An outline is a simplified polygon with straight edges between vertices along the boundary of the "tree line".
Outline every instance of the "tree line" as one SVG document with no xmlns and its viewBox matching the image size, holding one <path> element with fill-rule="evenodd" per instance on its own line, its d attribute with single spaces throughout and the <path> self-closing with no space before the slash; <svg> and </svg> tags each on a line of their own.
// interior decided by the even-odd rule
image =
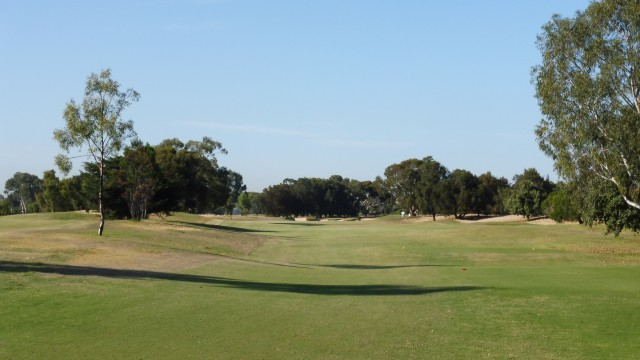
<svg viewBox="0 0 640 360">
<path fill-rule="evenodd" d="M 451 171 L 430 156 L 422 159 L 410 159 L 388 166 L 384 172 L 384 178 L 378 177 L 372 181 L 362 181 L 352 180 L 335 175 L 327 179 L 312 178 L 286 179 L 280 184 L 270 186 L 252 197 L 256 208 L 268 215 L 274 216 L 339 217 L 376 215 L 402 211 L 410 216 L 429 215 L 435 220 L 437 215 L 452 216 L 456 218 L 464 218 L 470 214 L 477 216 L 490 215 L 516 214 L 528 217 L 545 215 L 545 209 L 550 207 L 543 203 L 558 187 L 547 178 L 543 178 L 535 169 L 527 169 L 521 174 L 515 176 L 513 186 L 504 177 L 497 178 L 489 172 L 477 176 L 466 170 L 458 169 Z"/>
<path fill-rule="evenodd" d="M 196 213 L 230 212 L 240 195 L 246 188 L 241 175 L 217 164 L 216 153 L 225 151 L 220 144 L 205 136 L 202 140 L 183 142 L 177 139 L 167 139 L 154 146 L 135 140 L 125 148 L 123 154 L 114 156 L 105 162 L 104 173 L 103 198 L 106 217 L 114 219 L 145 219 L 151 214 L 169 214 L 176 211 Z M 19 172 L 5 183 L 6 198 L 0 201 L 0 214 L 88 210 L 98 210 L 99 171 L 95 163 L 85 162 L 79 174 L 61 180 L 54 170 L 45 171 L 42 178 L 31 174 Z"/>
<path fill-rule="evenodd" d="M 121 154 L 113 157 L 105 164 L 104 201 L 107 219 L 145 219 L 152 213 L 167 215 L 176 212 L 231 214 L 237 208 L 244 215 L 251 213 L 282 217 L 309 217 L 316 218 L 374 216 L 404 211 L 409 216 L 421 215 L 430 216 L 435 220 L 437 215 L 452 216 L 459 219 L 469 216 L 514 214 L 529 218 L 546 215 L 557 221 L 579 221 L 587 224 L 604 223 L 609 231 L 617 234 L 625 228 L 640 230 L 640 212 L 628 206 L 615 187 L 599 184 L 585 193 L 585 185 L 573 182 L 555 183 L 542 176 L 532 167 L 513 177 L 511 183 L 504 177 L 497 178 L 489 172 L 478 175 L 462 169 L 449 170 L 430 156 L 420 159 L 410 159 L 387 166 L 382 177 L 378 176 L 372 181 L 361 181 L 334 175 L 327 179 L 317 178 L 285 179 L 282 183 L 269 186 L 260 193 L 246 191 L 242 175 L 217 164 L 216 153 L 227 153 L 220 143 L 205 137 L 199 141 L 182 142 L 177 139 L 167 139 L 154 146 L 135 140 Z M 60 180 L 54 170 L 45 171 L 42 179 L 35 175 L 19 172 L 5 183 L 5 198 L 0 197 L 0 215 L 34 212 L 93 210 L 98 208 L 97 196 L 99 173 L 96 164 L 86 161 L 80 174 Z"/>
</svg>

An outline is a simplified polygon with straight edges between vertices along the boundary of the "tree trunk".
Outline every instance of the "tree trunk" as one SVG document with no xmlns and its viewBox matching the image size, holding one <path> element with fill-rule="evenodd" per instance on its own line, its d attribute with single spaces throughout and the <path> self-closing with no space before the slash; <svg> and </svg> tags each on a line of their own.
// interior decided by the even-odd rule
<svg viewBox="0 0 640 360">
<path fill-rule="evenodd" d="M 103 232 L 104 226 L 104 218 L 103 201 L 104 171 L 104 162 L 101 158 L 99 170 L 99 200 L 98 198 L 99 204 L 100 222 L 99 224 L 98 235 L 101 236 Z"/>
<path fill-rule="evenodd" d="M 100 218 L 100 222 L 98 231 L 98 235 L 101 236 L 103 232 L 104 226 L 104 215 L 105 214 L 101 213 Z"/>
<path fill-rule="evenodd" d="M 436 219 L 436 216 L 435 211 L 434 213 L 432 213 L 433 220 L 435 223 Z"/>
<path fill-rule="evenodd" d="M 21 213 L 23 214 L 27 214 L 27 209 L 26 204 L 23 197 L 20 197 L 20 203 Z"/>
</svg>

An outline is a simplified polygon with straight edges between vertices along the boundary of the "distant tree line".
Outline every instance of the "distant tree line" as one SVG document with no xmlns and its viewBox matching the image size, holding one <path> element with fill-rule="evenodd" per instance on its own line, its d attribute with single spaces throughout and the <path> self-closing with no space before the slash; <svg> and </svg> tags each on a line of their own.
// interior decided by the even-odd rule
<svg viewBox="0 0 640 360">
<path fill-rule="evenodd" d="M 375 214 L 380 214 L 385 212 L 384 192 L 381 182 L 362 181 L 352 180 L 335 175 L 327 179 L 313 178 L 286 179 L 280 184 L 270 186 L 256 196 L 254 200 L 265 214 L 273 216 L 306 216 L 319 218 L 324 217 L 342 217 Z"/>
<path fill-rule="evenodd" d="M 469 214 L 477 215 L 504 214 L 511 213 L 528 217 L 544 215 L 543 202 L 556 188 L 555 184 L 539 175 L 535 169 L 527 169 L 522 174 L 514 176 L 514 184 L 510 185 L 508 179 L 495 177 L 489 172 L 477 176 L 466 170 L 458 169 L 451 171 L 430 156 L 423 159 L 410 159 L 388 166 L 384 172 L 384 178 L 378 177 L 373 181 L 360 181 L 348 179 L 335 175 L 327 179 L 314 178 L 286 179 L 280 184 L 270 186 L 259 194 L 253 194 L 252 202 L 256 208 L 268 215 L 275 216 L 339 217 L 376 215 L 402 211 L 410 216 L 420 214 L 433 216 L 434 221 L 437 214 L 463 218 Z"/>
<path fill-rule="evenodd" d="M 282 183 L 269 186 L 261 192 L 247 192 L 242 175 L 217 164 L 216 154 L 226 152 L 219 143 L 206 137 L 199 141 L 182 142 L 177 139 L 168 139 L 154 146 L 136 140 L 126 147 L 123 154 L 110 159 L 105 166 L 104 201 L 107 217 L 122 219 L 143 219 L 154 213 L 167 215 L 176 212 L 231 214 L 237 208 L 243 216 L 251 213 L 282 217 L 311 217 L 315 218 L 373 216 L 403 211 L 408 215 L 451 216 L 461 219 L 469 216 L 514 214 L 528 218 L 547 216 L 559 222 L 576 221 L 589 225 L 604 223 L 608 231 L 618 234 L 625 228 L 637 231 L 640 227 L 640 211 L 629 206 L 614 186 L 596 178 L 589 179 L 599 184 L 555 183 L 541 176 L 536 169 L 530 168 L 514 176 L 511 183 L 504 177 L 497 178 L 489 172 L 478 175 L 459 169 L 451 171 L 431 157 L 406 160 L 386 167 L 383 177 L 377 177 L 372 181 L 360 181 L 335 175 L 327 179 L 315 178 L 285 179 Z M 98 171 L 95 163 L 86 162 L 80 174 L 60 180 L 54 170 L 44 171 L 43 178 L 20 171 L 5 183 L 5 197 L 0 196 L 0 215 L 35 212 L 97 210 Z"/>
<path fill-rule="evenodd" d="M 135 140 L 125 148 L 123 155 L 114 156 L 105 162 L 104 177 L 104 204 L 107 217 L 122 219 L 145 219 L 152 213 L 167 214 L 176 211 L 196 213 L 230 213 L 239 197 L 246 189 L 241 175 L 217 164 L 216 154 L 226 152 L 220 143 L 205 136 L 201 141 L 189 141 L 184 143 L 177 139 L 168 139 L 154 146 Z M 92 162 L 84 162 L 82 171 L 77 175 L 64 179 L 59 179 L 54 170 L 45 171 L 42 179 L 35 175 L 18 172 L 5 183 L 5 198 L 0 200 L 0 215 L 16 213 L 93 210 L 98 208 L 97 199 L 99 178 L 97 165 Z"/>
</svg>

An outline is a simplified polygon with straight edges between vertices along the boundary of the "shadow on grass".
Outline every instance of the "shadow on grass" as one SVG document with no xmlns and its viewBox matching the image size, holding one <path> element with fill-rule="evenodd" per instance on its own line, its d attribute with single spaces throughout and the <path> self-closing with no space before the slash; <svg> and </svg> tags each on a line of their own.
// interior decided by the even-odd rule
<svg viewBox="0 0 640 360">
<path fill-rule="evenodd" d="M 326 224 L 315 222 L 295 222 L 291 221 L 293 222 L 283 222 L 271 223 L 274 225 L 282 225 L 301 226 L 311 227 L 314 226 L 322 226 L 326 225 Z"/>
<path fill-rule="evenodd" d="M 319 267 L 326 267 L 342 269 L 368 270 L 382 270 L 389 269 L 408 268 L 431 267 L 448 267 L 459 266 L 457 265 L 441 265 L 437 264 L 431 265 L 430 264 L 424 265 L 367 265 L 345 264 L 299 264 L 304 265 Z"/>
<path fill-rule="evenodd" d="M 174 222 L 180 224 L 186 226 L 217 230 L 233 232 L 250 233 L 269 233 L 274 232 L 267 230 L 256 230 L 238 227 L 226 226 L 222 225 L 218 225 L 199 223 L 179 221 Z"/>
<path fill-rule="evenodd" d="M 210 253 L 213 255 L 237 261 L 253 263 L 278 266 L 284 267 L 288 267 L 301 268 L 309 269 L 312 268 L 303 264 L 298 264 L 278 263 L 270 262 L 243 258 L 227 255 L 215 253 Z"/>
<path fill-rule="evenodd" d="M 446 292 L 461 292 L 488 289 L 484 287 L 472 286 L 426 287 L 376 284 L 366 285 L 332 285 L 310 284 L 276 283 L 249 281 L 218 277 L 196 275 L 167 273 L 150 271 L 77 266 L 52 264 L 0 261 L 0 272 L 12 272 L 16 273 L 29 272 L 50 273 L 77 276 L 97 276 L 111 278 L 145 280 L 151 279 L 197 283 L 239 289 L 257 291 L 323 295 L 366 296 L 386 296 L 419 295 Z"/>
</svg>

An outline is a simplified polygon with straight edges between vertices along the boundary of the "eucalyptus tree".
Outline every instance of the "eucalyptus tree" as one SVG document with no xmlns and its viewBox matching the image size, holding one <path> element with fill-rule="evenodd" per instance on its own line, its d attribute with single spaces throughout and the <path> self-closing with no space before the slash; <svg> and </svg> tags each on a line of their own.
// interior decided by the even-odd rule
<svg viewBox="0 0 640 360">
<path fill-rule="evenodd" d="M 42 181 L 38 176 L 27 173 L 20 172 L 16 172 L 13 177 L 7 180 L 5 184 L 5 193 L 7 196 L 7 200 L 10 206 L 17 208 L 20 213 L 25 214 L 31 210 L 36 210 L 36 195 L 41 191 Z"/>
<path fill-rule="evenodd" d="M 417 203 L 417 185 L 420 179 L 419 169 L 421 165 L 422 161 L 414 158 L 402 161 L 402 162 L 388 166 L 384 172 L 388 189 L 395 201 L 397 206 L 402 209 L 406 209 L 413 213 Z"/>
<path fill-rule="evenodd" d="M 129 215 L 132 219 L 139 220 L 148 218 L 150 211 L 154 210 L 153 203 L 155 194 L 158 189 L 160 180 L 160 173 L 159 168 L 155 160 L 155 150 L 150 144 L 143 144 L 141 141 L 137 140 L 132 142 L 131 146 L 127 147 L 124 152 L 124 156 L 119 159 L 116 176 L 123 186 L 128 207 Z"/>
<path fill-rule="evenodd" d="M 596 183 L 587 179 L 595 177 L 612 184 L 620 194 L 627 205 L 640 210 L 640 20 L 640 3 L 636 0 L 604 0 L 592 2 L 584 11 L 577 12 L 574 17 L 566 18 L 556 15 L 543 27 L 543 31 L 538 37 L 537 43 L 542 55 L 542 63 L 532 69 L 532 77 L 543 118 L 537 127 L 536 134 L 541 149 L 555 161 L 555 166 L 559 174 L 571 182 L 592 186 Z"/>
<path fill-rule="evenodd" d="M 161 176 L 155 198 L 155 205 L 156 211 L 167 213 L 174 211 L 186 211 L 196 213 L 201 213 L 215 211 L 217 207 L 224 206 L 230 196 L 232 189 L 238 194 L 242 189 L 242 176 L 228 169 L 218 166 L 217 153 L 227 154 L 221 143 L 205 136 L 201 141 L 192 140 L 185 143 L 177 139 L 167 139 L 155 146 L 155 160 L 158 166 Z"/>
<path fill-rule="evenodd" d="M 449 173 L 447 168 L 430 156 L 423 158 L 418 169 L 419 175 L 419 179 L 416 187 L 417 201 L 421 211 L 425 214 L 431 214 L 434 222 L 436 220 L 436 216 L 443 207 L 443 182 L 447 177 Z"/>
<path fill-rule="evenodd" d="M 497 178 L 493 176 L 491 172 L 487 172 L 478 176 L 478 182 L 479 182 L 477 195 L 476 212 L 479 214 L 505 214 L 502 196 L 503 191 L 509 188 L 509 183 L 507 179 L 503 177 Z"/>
<path fill-rule="evenodd" d="M 443 203 L 443 214 L 453 214 L 455 218 L 463 218 L 468 214 L 473 212 L 477 207 L 478 179 L 474 174 L 466 170 L 457 169 L 448 174 L 444 181 L 442 189 L 442 195 L 445 200 Z"/>
<path fill-rule="evenodd" d="M 87 79 L 82 103 L 78 104 L 72 99 L 67 104 L 64 112 L 65 128 L 54 130 L 54 137 L 64 152 L 56 157 L 56 163 L 63 173 L 68 174 L 72 164 L 68 154 L 72 148 L 87 149 L 88 155 L 98 167 L 98 205 L 100 216 L 98 235 L 102 235 L 104 227 L 105 215 L 103 204 L 103 198 L 105 167 L 107 160 L 118 153 L 126 140 L 135 136 L 132 120 L 124 121 L 121 113 L 133 102 L 139 100 L 139 93 L 132 89 L 120 91 L 120 84 L 111 78 L 111 69 L 105 69 L 98 74 L 92 73 Z"/>
<path fill-rule="evenodd" d="M 514 184 L 511 189 L 510 195 L 507 201 L 507 207 L 512 214 L 525 216 L 528 220 L 533 216 L 538 216 L 543 214 L 542 204 L 550 193 L 554 190 L 555 185 L 550 181 L 542 177 L 535 168 L 525 169 L 522 174 L 514 175 Z"/>
<path fill-rule="evenodd" d="M 36 195 L 36 201 L 41 211 L 47 211 L 51 212 L 60 211 L 65 211 L 69 207 L 63 204 L 64 200 L 61 190 L 61 183 L 54 170 L 44 171 L 41 188 L 41 192 Z"/>
</svg>

